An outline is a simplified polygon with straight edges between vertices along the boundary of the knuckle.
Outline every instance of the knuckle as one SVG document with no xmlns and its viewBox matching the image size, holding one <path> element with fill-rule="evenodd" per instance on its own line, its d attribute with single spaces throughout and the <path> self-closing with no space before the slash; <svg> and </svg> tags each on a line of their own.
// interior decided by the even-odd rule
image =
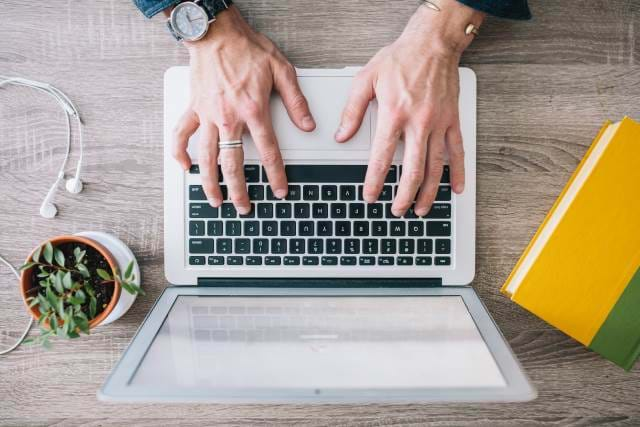
<svg viewBox="0 0 640 427">
<path fill-rule="evenodd" d="M 262 104 L 252 99 L 245 101 L 242 108 L 243 108 L 244 114 L 248 117 L 253 119 L 257 118 L 261 116 L 264 110 Z"/>
<path fill-rule="evenodd" d="M 232 160 L 227 160 L 223 161 L 221 166 L 225 176 L 237 176 L 238 174 L 243 173 L 243 166 L 239 163 Z"/>
<path fill-rule="evenodd" d="M 412 186 L 419 186 L 422 182 L 424 179 L 424 172 L 419 170 L 413 169 L 412 170 L 408 170 L 404 172 L 402 177 L 405 181 L 408 184 Z"/>
<path fill-rule="evenodd" d="M 264 150 L 261 155 L 261 160 L 264 165 L 270 167 L 277 166 L 281 163 L 281 159 L 279 151 L 274 149 L 270 149 L 268 150 Z"/>
<path fill-rule="evenodd" d="M 297 111 L 302 110 L 306 110 L 307 108 L 307 102 L 305 97 L 299 92 L 297 92 L 297 93 L 293 95 L 289 102 L 292 109 Z"/>
<path fill-rule="evenodd" d="M 377 159 L 371 161 L 369 166 L 372 170 L 376 176 L 386 176 L 387 170 L 388 169 L 387 165 L 384 161 Z"/>
</svg>

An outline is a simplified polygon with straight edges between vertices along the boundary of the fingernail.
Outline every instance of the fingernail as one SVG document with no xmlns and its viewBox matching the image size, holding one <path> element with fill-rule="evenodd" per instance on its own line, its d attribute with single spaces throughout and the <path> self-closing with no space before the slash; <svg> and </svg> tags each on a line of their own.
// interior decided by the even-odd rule
<svg viewBox="0 0 640 427">
<path fill-rule="evenodd" d="M 364 194 L 363 196 L 366 202 L 369 203 L 374 203 L 378 200 L 376 200 L 376 196 L 368 194 Z"/>
<path fill-rule="evenodd" d="M 464 185 L 463 183 L 459 183 L 454 186 L 454 191 L 457 193 L 462 193 L 464 189 Z"/>
<path fill-rule="evenodd" d="M 220 206 L 221 202 L 219 199 L 208 199 L 208 201 L 211 206 L 216 208 Z"/>
<path fill-rule="evenodd" d="M 397 209 L 393 209 L 392 207 L 391 213 L 395 216 L 398 217 L 403 217 L 401 216 L 405 213 L 402 211 Z"/>
<path fill-rule="evenodd" d="M 306 115 L 302 120 L 303 127 L 306 129 L 310 129 L 314 127 L 315 127 L 315 123 L 313 119 L 310 115 Z"/>
<path fill-rule="evenodd" d="M 335 137 L 336 139 L 340 139 L 342 138 L 344 133 L 345 133 L 345 129 L 341 124 L 336 132 Z"/>
<path fill-rule="evenodd" d="M 427 213 L 428 212 L 424 209 L 416 209 L 415 212 L 416 216 L 421 217 L 426 215 Z"/>
<path fill-rule="evenodd" d="M 275 197 L 276 197 L 279 199 L 285 199 L 287 194 L 287 191 L 282 189 L 278 190 L 277 189 L 274 193 Z"/>
<path fill-rule="evenodd" d="M 242 207 L 238 208 L 239 215 L 245 215 L 249 214 L 250 210 L 248 207 Z"/>
</svg>

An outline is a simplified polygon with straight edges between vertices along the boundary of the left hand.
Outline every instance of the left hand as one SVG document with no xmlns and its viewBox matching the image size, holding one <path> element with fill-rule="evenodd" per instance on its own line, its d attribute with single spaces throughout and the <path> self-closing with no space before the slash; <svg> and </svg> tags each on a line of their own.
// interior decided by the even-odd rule
<svg viewBox="0 0 640 427">
<path fill-rule="evenodd" d="M 392 214 L 402 216 L 415 201 L 415 213 L 419 216 L 426 216 L 435 198 L 443 171 L 446 154 L 448 154 L 452 187 L 457 194 L 464 190 L 464 152 L 458 112 L 459 81 L 458 66 L 461 54 L 473 37 L 463 33 L 467 23 L 481 21 L 482 14 L 453 0 L 440 1 L 443 6 L 440 13 L 421 6 L 410 21 L 402 35 L 392 44 L 380 50 L 356 76 L 336 137 L 337 142 L 345 142 L 354 135 L 360 126 L 369 103 L 375 97 L 378 101 L 377 124 L 363 191 L 364 199 L 369 203 L 375 202 L 381 191 L 400 138 L 404 138 L 405 145 L 402 173 L 398 189 L 392 205 Z"/>
</svg>

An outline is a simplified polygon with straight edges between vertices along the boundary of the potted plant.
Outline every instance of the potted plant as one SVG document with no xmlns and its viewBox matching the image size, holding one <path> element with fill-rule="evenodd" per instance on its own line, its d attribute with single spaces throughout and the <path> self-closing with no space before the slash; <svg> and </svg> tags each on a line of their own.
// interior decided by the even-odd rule
<svg viewBox="0 0 640 427">
<path fill-rule="evenodd" d="M 99 325 L 109 323 L 123 315 L 131 305 L 137 294 L 144 294 L 139 284 L 139 269 L 132 254 L 120 240 L 103 233 L 93 233 L 93 238 L 87 237 L 90 233 L 60 236 L 49 240 L 36 247 L 21 268 L 21 294 L 30 313 L 37 320 L 41 330 L 40 335 L 29 340 L 34 343 L 39 343 L 48 348 L 51 344 L 49 338 L 53 336 L 76 338 L 82 333 L 89 334 L 91 329 Z M 111 246 L 111 251 L 96 240 L 102 240 L 107 246 Z M 129 260 L 123 254 L 130 255 Z"/>
</svg>

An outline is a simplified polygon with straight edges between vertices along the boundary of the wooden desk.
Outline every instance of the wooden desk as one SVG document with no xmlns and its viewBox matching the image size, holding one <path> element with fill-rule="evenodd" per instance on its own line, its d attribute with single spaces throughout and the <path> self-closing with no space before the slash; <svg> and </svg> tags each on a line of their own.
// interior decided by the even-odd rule
<svg viewBox="0 0 640 427">
<path fill-rule="evenodd" d="M 186 51 L 168 36 L 161 21 L 147 22 L 128 0 L 74 1 L 7 1 L 0 6 L 0 74 L 19 75 L 49 82 L 61 88 L 75 101 L 86 119 L 85 191 L 76 197 L 59 190 L 56 200 L 61 215 L 54 221 L 38 216 L 39 205 L 58 168 L 64 152 L 64 116 L 48 98 L 24 88 L 0 89 L 0 252 L 18 265 L 37 243 L 50 236 L 87 230 L 114 232 L 133 249 L 141 263 L 148 297 L 142 298 L 123 319 L 97 331 L 89 338 L 57 342 L 51 351 L 26 346 L 0 359 L 0 424 L 15 425 L 65 424 L 134 425 L 271 423 L 276 424 L 361 424 L 424 423 L 464 425 L 640 424 L 640 369 L 625 373 L 508 301 L 497 291 L 605 119 L 619 119 L 626 114 L 640 120 L 640 4 L 635 0 L 531 1 L 535 20 L 521 23 L 489 18 L 462 61 L 478 74 L 478 150 L 477 275 L 474 285 L 539 390 L 539 398 L 532 403 L 497 405 L 282 406 L 156 405 L 114 406 L 97 402 L 95 393 L 166 283 L 163 273 L 162 166 L 162 75 L 167 66 L 187 63 Z M 251 22 L 275 41 L 295 65 L 302 67 L 338 67 L 365 63 L 377 50 L 398 36 L 417 1 L 239 1 L 240 7 Z M 13 278 L 4 267 L 0 268 L 0 344 L 8 344 L 22 329 L 26 316 Z"/>
</svg>

